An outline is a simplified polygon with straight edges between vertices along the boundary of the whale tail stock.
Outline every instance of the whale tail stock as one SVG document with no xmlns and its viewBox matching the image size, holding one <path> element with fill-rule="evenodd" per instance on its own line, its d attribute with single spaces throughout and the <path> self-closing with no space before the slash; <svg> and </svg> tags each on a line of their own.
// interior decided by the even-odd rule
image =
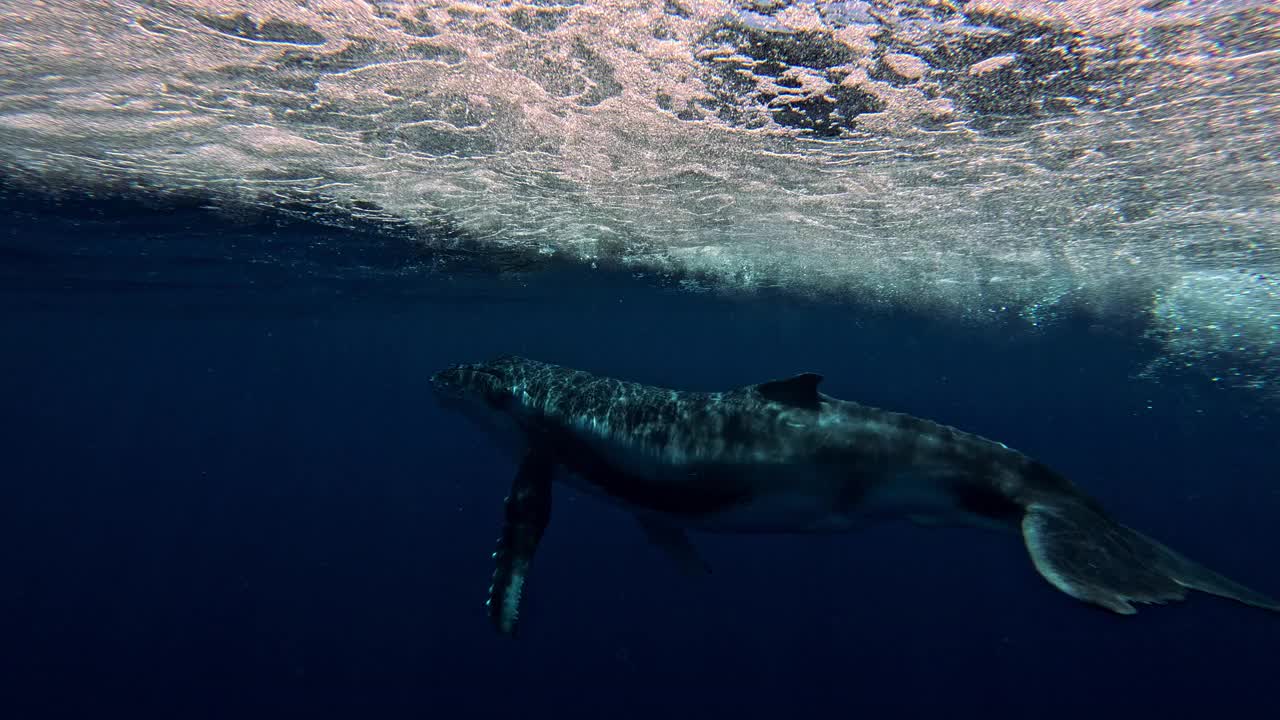
<svg viewBox="0 0 1280 720">
<path fill-rule="evenodd" d="M 1131 603 L 1163 603 L 1184 598 L 1189 588 L 1280 613 L 1280 601 L 1250 589 L 1184 557 L 1160 543 L 1113 520 L 1095 506 L 1076 498 L 1032 502 L 1027 506 L 1021 524 L 1025 544 L 1037 570 L 1049 583 L 1070 596 L 1127 615 L 1137 612 Z"/>
</svg>

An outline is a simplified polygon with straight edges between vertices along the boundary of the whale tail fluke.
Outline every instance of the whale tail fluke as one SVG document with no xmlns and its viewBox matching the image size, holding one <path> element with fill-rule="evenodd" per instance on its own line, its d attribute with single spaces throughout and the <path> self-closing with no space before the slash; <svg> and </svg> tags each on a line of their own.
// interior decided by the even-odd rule
<svg viewBox="0 0 1280 720">
<path fill-rule="evenodd" d="M 1133 603 L 1162 603 L 1183 599 L 1188 589 L 1201 591 L 1280 613 L 1280 602 L 1237 583 L 1186 558 L 1156 541 L 1111 519 L 1090 504 L 1073 499 L 1060 502 L 1034 503 L 1027 507 L 1021 526 L 1027 549 L 1038 572 L 1049 582 L 1063 592 L 1082 601 L 1093 603 L 1120 614 L 1135 614 Z"/>
</svg>

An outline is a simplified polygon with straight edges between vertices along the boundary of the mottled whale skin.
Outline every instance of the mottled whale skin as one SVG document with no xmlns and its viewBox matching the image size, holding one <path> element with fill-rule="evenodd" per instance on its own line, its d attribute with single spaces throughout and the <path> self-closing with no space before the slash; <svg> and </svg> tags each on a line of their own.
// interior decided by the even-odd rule
<svg viewBox="0 0 1280 720">
<path fill-rule="evenodd" d="M 1000 443 L 935 422 L 834 398 L 818 392 L 821 376 L 811 373 L 715 393 L 680 391 L 628 382 L 515 356 L 504 356 L 488 362 L 456 366 L 437 373 L 431 380 L 440 402 L 475 419 L 521 462 L 508 499 L 487 606 L 499 632 L 514 635 L 527 573 L 550 516 L 553 484 L 558 481 L 631 509 L 647 536 L 690 572 L 706 571 L 685 530 L 751 533 L 811 533 L 847 531 L 880 519 L 906 518 L 919 523 L 1004 528 L 1021 534 L 1036 569 L 1050 584 L 1071 596 L 1121 614 L 1134 614 L 1133 603 L 1161 603 L 1182 598 L 1190 588 L 1280 613 L 1280 603 L 1219 575 L 1114 520 L 1098 503 L 1049 467 Z"/>
</svg>

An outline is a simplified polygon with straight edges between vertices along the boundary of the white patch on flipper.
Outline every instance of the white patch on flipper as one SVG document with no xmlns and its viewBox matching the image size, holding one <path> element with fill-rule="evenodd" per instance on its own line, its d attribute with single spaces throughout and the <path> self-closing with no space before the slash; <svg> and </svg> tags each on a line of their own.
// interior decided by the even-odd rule
<svg viewBox="0 0 1280 720">
<path fill-rule="evenodd" d="M 525 572 L 512 570 L 510 581 L 504 591 L 502 627 L 505 632 L 511 632 L 518 620 L 519 612 L 519 605 L 521 598 Z"/>
</svg>

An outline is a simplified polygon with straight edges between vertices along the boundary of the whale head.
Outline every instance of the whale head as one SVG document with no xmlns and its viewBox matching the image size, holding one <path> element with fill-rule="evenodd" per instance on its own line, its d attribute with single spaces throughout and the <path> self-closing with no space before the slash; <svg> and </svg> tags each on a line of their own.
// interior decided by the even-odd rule
<svg viewBox="0 0 1280 720">
<path fill-rule="evenodd" d="M 484 430 L 495 437 L 502 446 L 515 450 L 523 446 L 523 432 L 519 425 L 516 399 L 523 391 L 519 364 L 517 358 L 502 358 L 487 362 L 456 365 L 437 372 L 431 378 L 432 389 L 437 400 L 443 407 L 456 411 L 474 421 Z"/>
<path fill-rule="evenodd" d="M 477 405 L 501 410 L 512 398 L 512 377 L 489 363 L 477 363 L 456 365 L 435 373 L 430 380 L 437 398 L 443 403 L 452 405 L 461 404 Z"/>
</svg>

